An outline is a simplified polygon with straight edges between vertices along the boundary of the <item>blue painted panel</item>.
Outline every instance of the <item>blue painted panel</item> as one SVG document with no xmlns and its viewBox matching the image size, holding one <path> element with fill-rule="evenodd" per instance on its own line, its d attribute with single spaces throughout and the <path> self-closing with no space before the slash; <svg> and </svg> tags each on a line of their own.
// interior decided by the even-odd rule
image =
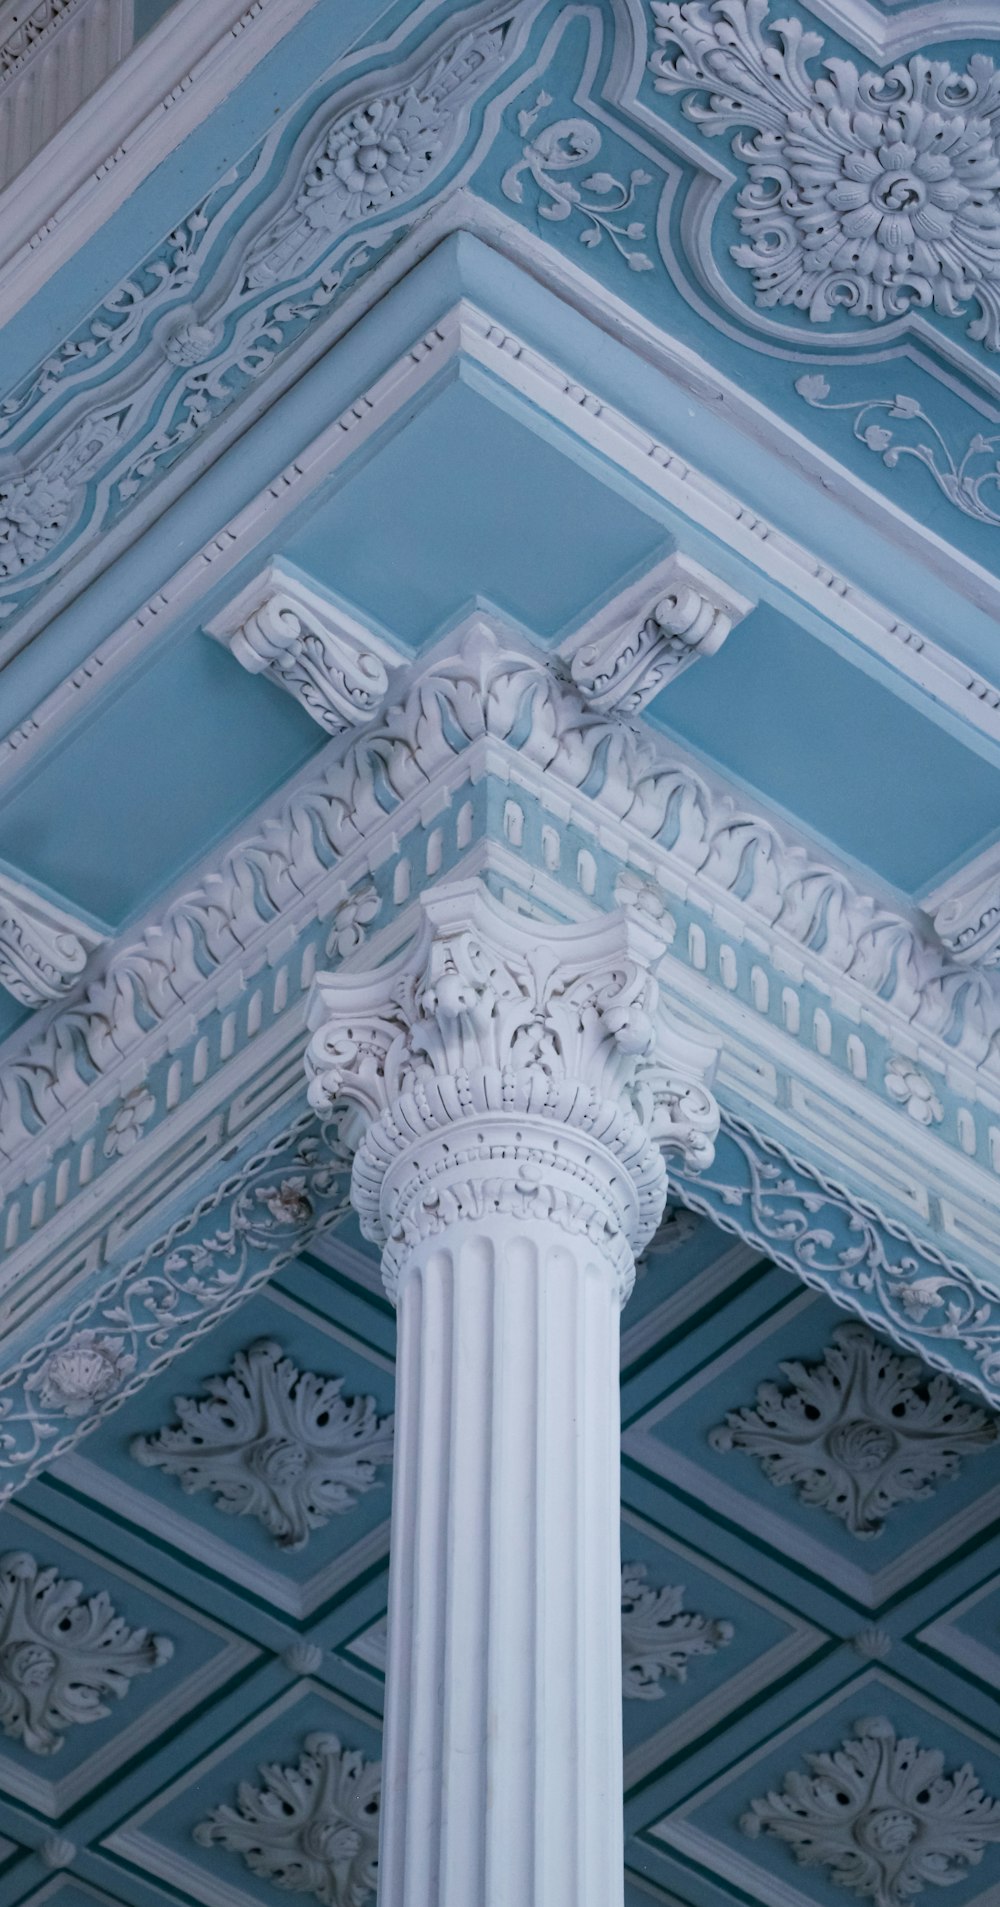
<svg viewBox="0 0 1000 1907">
<path fill-rule="evenodd" d="M 134 11 L 134 39 L 138 40 L 154 26 L 169 10 L 176 0 L 135 0 Z"/>
<path fill-rule="evenodd" d="M 737 626 L 718 655 L 687 672 L 652 704 L 651 719 L 698 749 L 887 880 L 911 894 L 929 885 L 950 863 L 967 857 L 1000 822 L 1000 771 L 873 679 L 861 677 L 848 661 L 770 608 L 761 609 Z"/>
<path fill-rule="evenodd" d="M 290 696 L 242 670 L 225 650 L 197 630 L 162 653 L 114 698 L 108 697 L 66 743 L 49 754 L 4 804 L 0 821 L 0 854 L 19 870 L 116 927 L 259 804 L 325 742 L 324 734 Z"/>
<path fill-rule="evenodd" d="M 284 546 L 284 553 L 319 582 L 379 621 L 394 638 L 414 647 L 431 637 L 441 624 L 483 597 L 546 640 L 585 617 L 595 600 L 611 594 L 638 566 L 646 567 L 671 546 L 655 503 L 563 432 L 466 365 L 342 482 L 337 490 Z"/>
</svg>

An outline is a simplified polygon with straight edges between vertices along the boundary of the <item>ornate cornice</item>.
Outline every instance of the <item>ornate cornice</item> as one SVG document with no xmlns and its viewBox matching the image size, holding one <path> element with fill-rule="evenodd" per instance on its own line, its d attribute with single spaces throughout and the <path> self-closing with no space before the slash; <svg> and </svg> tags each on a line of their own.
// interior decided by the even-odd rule
<svg viewBox="0 0 1000 1907">
<path fill-rule="evenodd" d="M 717 652 L 734 626 L 754 605 L 690 558 L 675 552 L 638 586 L 623 593 L 606 612 L 584 628 L 567 648 L 573 682 L 587 705 L 601 714 L 615 710 L 624 716 L 636 716 L 668 685 L 694 663 Z"/>
<path fill-rule="evenodd" d="M 77 986 L 90 955 L 104 940 L 103 934 L 0 871 L 0 984 L 24 1005 L 36 1007 L 65 996 Z"/>
<path fill-rule="evenodd" d="M 327 733 L 334 736 L 369 722 L 380 709 L 390 686 L 386 662 L 368 630 L 279 567 L 272 566 L 206 627 L 207 633 L 223 642 L 247 671 L 262 674 L 294 697 Z M 398 660 L 384 645 L 380 646 L 391 661 Z"/>
<path fill-rule="evenodd" d="M 678 1153 L 694 1166 L 710 1164 L 720 1113 L 707 1086 L 717 1055 L 666 1017 L 650 969 L 662 951 L 654 935 L 628 915 L 570 927 L 525 920 L 491 899 L 478 881 L 441 887 L 424 896 L 416 939 L 398 959 L 373 974 L 319 975 L 310 1009 L 309 1100 L 323 1117 L 340 1114 L 342 1140 L 356 1147 L 351 1193 L 364 1235 L 381 1246 L 385 1287 L 394 1298 L 417 1245 L 458 1220 L 492 1213 L 554 1219 L 561 1228 L 589 1236 L 616 1268 L 623 1303 L 634 1284 L 635 1256 L 649 1242 L 662 1215 L 667 1186 L 661 1152 Z"/>
</svg>

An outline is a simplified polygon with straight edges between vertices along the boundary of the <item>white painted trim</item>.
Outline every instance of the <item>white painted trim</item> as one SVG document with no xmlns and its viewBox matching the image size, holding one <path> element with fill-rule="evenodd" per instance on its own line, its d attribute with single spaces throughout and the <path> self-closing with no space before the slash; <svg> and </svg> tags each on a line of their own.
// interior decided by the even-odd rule
<svg viewBox="0 0 1000 1907">
<path fill-rule="evenodd" d="M 995 0 L 927 0 L 927 4 L 902 8 L 896 18 L 888 18 L 865 0 L 809 0 L 810 11 L 840 32 L 865 55 L 882 64 L 920 50 L 923 46 L 952 40 L 993 38 L 1000 34 L 1000 27 Z"/>
</svg>

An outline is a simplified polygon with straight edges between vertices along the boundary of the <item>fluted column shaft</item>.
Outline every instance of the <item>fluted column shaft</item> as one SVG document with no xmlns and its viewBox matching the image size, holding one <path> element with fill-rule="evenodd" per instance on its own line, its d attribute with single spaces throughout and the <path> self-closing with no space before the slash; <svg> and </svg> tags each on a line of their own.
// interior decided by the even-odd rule
<svg viewBox="0 0 1000 1907">
<path fill-rule="evenodd" d="M 365 1234 L 383 1244 L 383 1274 L 399 1318 L 379 1907 L 614 1907 L 623 1894 L 619 1507 L 618 1318 L 634 1276 L 634 1257 L 661 1218 L 667 1184 L 661 1146 L 678 1145 L 692 1160 L 709 1160 L 719 1113 L 704 1083 L 714 1055 L 663 1021 L 649 964 L 659 951 L 649 935 L 618 917 L 580 928 L 538 924 L 507 913 L 472 882 L 428 895 L 414 946 L 374 976 L 319 976 L 311 1014 L 310 1099 L 355 1150 L 351 1191 Z"/>
</svg>

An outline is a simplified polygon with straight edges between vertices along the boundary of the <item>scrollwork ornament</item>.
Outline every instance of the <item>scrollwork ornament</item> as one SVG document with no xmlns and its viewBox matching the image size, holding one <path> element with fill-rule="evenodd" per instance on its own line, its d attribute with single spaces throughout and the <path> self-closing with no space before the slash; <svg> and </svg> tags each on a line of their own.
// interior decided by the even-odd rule
<svg viewBox="0 0 1000 1907">
<path fill-rule="evenodd" d="M 929 1887 L 951 1886 L 966 1879 L 989 1845 L 1000 1841 L 1000 1801 L 986 1795 L 969 1763 L 946 1775 L 944 1754 L 897 1735 L 887 1717 L 862 1719 L 837 1751 L 805 1755 L 808 1775 L 794 1769 L 786 1775 L 783 1789 L 754 1800 L 739 1824 L 748 1837 L 768 1833 L 787 1844 L 801 1866 L 826 1867 L 834 1883 L 878 1907 L 903 1907 Z"/>
<path fill-rule="evenodd" d="M 737 265 L 751 274 L 758 306 L 792 306 L 821 324 L 843 311 L 879 324 L 922 307 L 950 320 L 978 311 L 967 326 L 969 336 L 991 351 L 1000 350 L 1000 75 L 986 54 L 974 53 L 964 73 L 918 54 L 880 74 L 828 56 L 817 74 L 811 65 L 824 51 L 824 39 L 793 18 L 770 20 L 768 0 L 652 0 L 656 46 L 649 63 L 658 92 L 684 95 L 683 112 L 708 137 L 737 131 L 731 147 L 749 176 L 733 204 L 745 241 L 730 248 Z"/>
<path fill-rule="evenodd" d="M 250 1871 L 285 1891 L 307 1895 L 327 1907 L 366 1907 L 376 1890 L 381 1767 L 341 1744 L 336 1735 L 316 1733 L 306 1738 L 302 1755 L 294 1765 L 268 1764 L 261 1769 L 262 1788 L 241 1781 L 236 1806 L 222 1805 L 194 1829 L 194 1839 L 204 1847 L 220 1846 L 241 1855 Z"/>
<path fill-rule="evenodd" d="M 656 1701 L 665 1698 L 664 1681 L 686 1682 L 688 1665 L 693 1658 L 713 1655 L 732 1640 L 734 1629 L 731 1623 L 684 1610 L 684 1587 L 671 1585 L 656 1588 L 648 1582 L 646 1567 L 629 1562 L 622 1567 L 622 1643 L 623 1695 L 626 1700 Z"/>
</svg>

